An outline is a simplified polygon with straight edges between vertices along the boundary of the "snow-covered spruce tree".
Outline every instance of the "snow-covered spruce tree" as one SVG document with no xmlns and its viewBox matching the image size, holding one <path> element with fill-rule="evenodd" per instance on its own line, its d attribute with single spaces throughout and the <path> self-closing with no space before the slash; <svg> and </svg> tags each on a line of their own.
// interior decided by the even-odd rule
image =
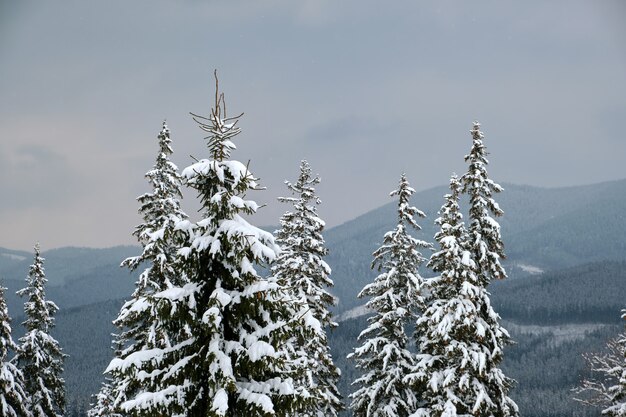
<svg viewBox="0 0 626 417">
<path fill-rule="evenodd" d="M 503 212 L 493 198 L 493 194 L 501 192 L 503 188 L 488 177 L 488 173 L 486 168 L 488 164 L 486 147 L 483 143 L 484 136 L 480 129 L 479 122 L 474 122 L 471 132 L 473 143 L 469 154 L 465 156 L 465 161 L 469 163 L 468 170 L 461 178 L 462 192 L 469 196 L 469 217 L 470 221 L 468 243 L 472 258 L 476 262 L 477 274 L 483 286 L 487 286 L 492 279 L 503 279 L 507 276 L 504 269 L 500 263 L 500 259 L 505 257 L 503 244 L 498 223 L 492 215 L 497 217 L 502 216 Z"/>
<path fill-rule="evenodd" d="M 475 122 L 471 131 L 473 143 L 469 154 L 464 157 L 468 165 L 468 171 L 460 179 L 462 193 L 469 195 L 469 217 L 470 223 L 467 233 L 467 238 L 463 239 L 469 257 L 468 262 L 473 268 L 476 278 L 475 286 L 484 290 L 493 279 L 505 279 L 506 273 L 499 260 L 504 257 L 504 252 L 499 223 L 492 216 L 501 216 L 503 212 L 493 198 L 493 194 L 503 191 L 501 187 L 488 177 L 487 168 L 488 163 L 486 149 L 483 143 L 483 134 L 480 130 L 480 124 Z M 477 391 L 479 406 L 474 415 L 487 416 L 517 416 L 517 406 L 507 395 L 513 381 L 505 377 L 498 367 L 503 358 L 502 348 L 511 342 L 508 333 L 499 323 L 499 317 L 491 308 L 487 291 L 484 298 L 480 293 L 474 296 L 476 301 L 480 295 L 482 300 L 476 304 L 479 308 L 475 326 L 478 332 L 484 331 L 487 336 L 495 336 L 490 340 L 486 341 L 482 348 L 485 355 L 477 358 L 485 361 L 479 376 L 482 383 L 482 389 Z"/>
<path fill-rule="evenodd" d="M 351 406 L 356 417 L 407 417 L 417 406 L 419 399 L 413 389 L 403 380 L 414 366 L 414 356 L 408 349 L 408 338 L 405 332 L 405 325 L 422 312 L 424 307 L 424 280 L 419 274 L 418 269 L 425 259 L 419 251 L 424 248 L 432 248 L 429 243 L 416 239 L 409 233 L 410 229 L 421 230 L 414 217 L 425 217 L 424 213 L 409 204 L 409 198 L 414 192 L 403 173 L 398 188 L 392 192 L 391 196 L 398 196 L 398 223 L 395 229 L 385 234 L 382 246 L 373 253 L 374 259 L 372 266 L 383 272 L 372 282 L 365 286 L 358 297 L 372 297 L 365 306 L 374 313 L 368 320 L 369 325 L 358 337 L 363 343 L 347 357 L 356 360 L 356 367 L 363 370 L 364 374 L 352 383 L 359 387 L 350 397 L 352 401 Z"/>
<path fill-rule="evenodd" d="M 124 417 L 123 415 L 116 412 L 115 409 L 115 401 L 114 392 L 112 384 L 112 380 L 108 379 L 102 385 L 101 389 L 95 397 L 95 401 L 87 413 L 87 417 Z"/>
<path fill-rule="evenodd" d="M 103 385 L 92 412 L 117 412 L 124 415 L 141 416 L 151 416 L 157 414 L 169 414 L 168 405 L 174 392 L 169 391 L 168 371 L 177 361 L 174 346 L 190 337 L 185 328 L 180 326 L 181 316 L 188 315 L 187 308 L 160 296 L 163 292 L 182 288 L 186 282 L 184 277 L 176 267 L 177 252 L 185 237 L 175 227 L 187 218 L 180 206 L 182 180 L 176 166 L 169 158 L 172 153 L 170 131 L 165 122 L 158 136 L 158 150 L 155 166 L 145 175 L 153 190 L 138 197 L 143 223 L 138 226 L 134 233 L 143 248 L 141 255 L 127 259 L 121 264 L 133 270 L 140 266 L 145 267 L 138 279 L 135 290 L 130 300 L 125 303 L 114 323 L 120 328 L 120 334 L 115 336 L 115 356 L 106 371 L 110 376 L 110 382 Z"/>
<path fill-rule="evenodd" d="M 428 281 L 429 293 L 427 310 L 417 319 L 416 332 L 418 351 L 415 368 L 406 379 L 421 395 L 419 407 L 413 416 L 418 417 L 487 416 L 514 416 L 518 414 L 517 405 L 506 396 L 511 382 L 496 365 L 502 360 L 502 344 L 508 339 L 508 335 L 498 324 L 498 316 L 491 307 L 488 292 L 480 279 L 469 249 L 468 237 L 459 207 L 460 184 L 457 177 L 453 176 L 450 181 L 451 193 L 446 195 L 436 223 L 441 229 L 435 236 L 440 248 L 429 260 L 428 266 L 440 275 Z"/>
<path fill-rule="evenodd" d="M 579 387 L 574 390 L 579 396 L 575 399 L 584 404 L 597 407 L 602 407 L 602 415 L 613 417 L 626 417 L 626 330 L 617 337 L 608 341 L 606 352 L 602 354 L 591 353 L 584 356 L 589 368 L 597 377 L 584 379 Z M 622 318 L 626 320 L 626 308 L 622 313 Z"/>
<path fill-rule="evenodd" d="M 178 227 L 192 235 L 186 246 L 179 250 L 180 261 L 189 283 L 179 291 L 169 290 L 159 295 L 174 300 L 189 300 L 190 316 L 182 329 L 191 336 L 174 347 L 180 359 L 167 372 L 171 384 L 165 393 L 171 400 L 166 414 L 194 417 L 229 416 L 285 416 L 295 409 L 300 399 L 291 379 L 287 378 L 288 364 L 279 353 L 279 346 L 285 342 L 288 335 L 286 324 L 288 311 L 284 292 L 274 279 L 261 279 L 255 269 L 255 264 L 263 264 L 274 260 L 278 249 L 271 234 L 251 225 L 243 216 L 255 214 L 258 204 L 244 198 L 247 192 L 258 189 L 257 182 L 244 163 L 228 159 L 235 146 L 232 140 L 240 132 L 236 119 L 226 117 L 223 95 L 216 91 L 215 105 L 209 117 L 193 116 L 207 134 L 210 158 L 200 160 L 185 169 L 182 174 L 188 185 L 197 191 L 201 202 L 203 219 L 190 226 L 189 222 L 181 222 Z"/>
<path fill-rule="evenodd" d="M 5 292 L 6 288 L 0 286 L 0 415 L 7 417 L 27 417 L 31 415 L 28 408 L 28 397 L 25 390 L 23 373 L 9 360 L 9 350 L 17 351 L 17 347 L 13 341 L 11 334 L 10 319 L 6 303 Z"/>
<path fill-rule="evenodd" d="M 46 300 L 45 293 L 45 285 L 47 281 L 43 265 L 44 259 L 40 255 L 40 248 L 38 244 L 34 247 L 35 252 L 34 261 L 26 278 L 27 286 L 16 294 L 27 298 L 24 307 L 26 320 L 23 324 L 26 329 L 26 333 L 19 341 L 19 348 L 15 359 L 24 375 L 26 392 L 30 400 L 29 404 L 30 412 L 33 417 L 59 417 L 64 414 L 65 404 L 65 392 L 64 381 L 62 377 L 64 357 L 68 355 L 63 354 L 58 342 L 49 334 L 54 325 L 54 314 L 58 311 L 58 307 L 51 301 Z"/>
<path fill-rule="evenodd" d="M 322 234 L 325 224 L 317 215 L 317 205 L 321 203 L 315 191 L 315 187 L 320 181 L 318 176 L 313 177 L 308 162 L 303 160 L 300 165 L 300 175 L 295 183 L 285 182 L 294 197 L 280 197 L 279 201 L 293 205 L 293 209 L 283 214 L 280 221 L 281 227 L 276 234 L 281 251 L 271 269 L 272 275 L 278 282 L 287 287 L 294 309 L 291 314 L 292 342 L 281 346 L 288 356 L 293 358 L 295 386 L 304 387 L 312 399 L 296 412 L 300 417 L 337 416 L 343 407 L 337 385 L 340 374 L 339 370 L 334 364 L 330 351 L 326 329 L 336 327 L 328 308 L 334 301 L 334 297 L 326 290 L 334 284 L 329 276 L 332 270 L 323 259 L 327 252 Z"/>
</svg>

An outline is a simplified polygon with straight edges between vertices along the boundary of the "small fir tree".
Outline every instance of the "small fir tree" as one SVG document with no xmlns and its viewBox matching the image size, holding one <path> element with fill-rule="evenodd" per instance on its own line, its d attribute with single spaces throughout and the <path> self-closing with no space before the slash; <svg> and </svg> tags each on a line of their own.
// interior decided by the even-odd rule
<svg viewBox="0 0 626 417">
<path fill-rule="evenodd" d="M 585 378 L 579 387 L 574 390 L 578 395 L 577 401 L 587 405 L 602 408 L 602 415 L 613 417 L 626 417 L 626 330 L 616 338 L 610 340 L 607 344 L 606 353 L 593 353 L 584 355 L 589 369 L 596 377 Z M 622 318 L 626 320 L 626 308 L 622 313 Z"/>
<path fill-rule="evenodd" d="M 420 249 L 431 248 L 429 243 L 417 239 L 410 235 L 409 229 L 421 230 L 414 217 L 425 217 L 424 213 L 409 204 L 409 198 L 414 192 L 403 173 L 398 189 L 392 192 L 391 196 L 398 196 L 398 223 L 395 229 L 385 234 L 382 246 L 373 253 L 374 259 L 372 266 L 383 272 L 375 278 L 374 282 L 365 286 L 358 297 L 372 297 L 365 306 L 375 314 L 368 319 L 369 325 L 358 337 L 364 343 L 348 356 L 356 361 L 356 367 L 363 370 L 364 374 L 352 383 L 360 388 L 350 396 L 355 417 L 400 417 L 407 416 L 416 408 L 418 399 L 413 389 L 403 380 L 414 366 L 414 356 L 408 349 L 408 338 L 405 332 L 406 324 L 422 312 L 424 307 L 423 280 L 418 271 L 425 258 L 420 254 Z"/>
<path fill-rule="evenodd" d="M 440 216 L 435 222 L 442 228 L 435 236 L 440 248 L 429 260 L 428 266 L 439 275 L 429 281 L 428 308 L 417 321 L 416 330 L 418 351 L 415 367 L 407 379 L 421 395 L 419 407 L 413 415 L 417 417 L 488 416 L 514 416 L 518 414 L 516 404 L 506 396 L 511 383 L 496 365 L 502 360 L 502 346 L 509 336 L 498 324 L 498 316 L 491 307 L 488 293 L 477 273 L 476 263 L 472 259 L 467 235 L 459 208 L 460 183 L 455 175 L 450 180 L 451 193 L 445 196 L 445 203 L 439 212 Z"/>
<path fill-rule="evenodd" d="M 281 218 L 281 228 L 276 232 L 277 240 L 281 247 L 281 251 L 272 268 L 272 276 L 289 289 L 289 294 L 293 304 L 292 320 L 289 325 L 293 328 L 292 343 L 283 345 L 286 354 L 293 357 L 295 385 L 305 388 L 312 399 L 299 410 L 297 415 L 302 417 L 337 416 L 343 407 L 337 384 L 341 372 L 334 364 L 330 351 L 326 329 L 337 327 L 328 308 L 334 301 L 334 297 L 326 290 L 334 284 L 330 278 L 331 269 L 323 259 L 328 254 L 322 234 L 325 224 L 317 215 L 317 205 L 321 203 L 315 191 L 315 187 L 320 181 L 318 176 L 313 177 L 308 163 L 304 159 L 300 165 L 300 173 L 297 181 L 293 184 L 286 180 L 286 184 L 294 197 L 282 197 L 278 200 L 293 205 L 293 210 L 285 213 Z"/>
<path fill-rule="evenodd" d="M 291 379 L 287 377 L 289 365 L 279 353 L 279 346 L 286 342 L 288 334 L 286 324 L 288 311 L 284 293 L 274 279 L 261 279 L 255 269 L 255 264 L 264 264 L 274 260 L 278 249 L 271 234 L 252 226 L 243 216 L 255 214 L 258 204 L 244 198 L 247 192 L 258 189 L 257 181 L 243 163 L 228 159 L 235 146 L 232 140 L 240 131 L 236 118 L 226 117 L 223 95 L 216 91 L 215 105 L 209 117 L 193 116 L 207 134 L 210 158 L 200 160 L 185 169 L 182 174 L 186 184 L 197 191 L 202 205 L 203 219 L 194 224 L 183 220 L 176 229 L 189 233 L 189 239 L 178 252 L 180 267 L 189 282 L 183 286 L 175 286 L 156 295 L 176 306 L 177 324 L 181 334 L 176 343 L 164 353 L 169 366 L 164 375 L 165 388 L 157 395 L 165 399 L 159 413 L 166 415 L 182 415 L 192 417 L 237 416 L 287 416 L 295 407 L 298 399 Z M 141 406 L 142 396 L 127 402 L 127 407 Z"/>
<path fill-rule="evenodd" d="M 119 403 L 122 403 L 121 399 L 125 399 L 123 390 L 118 390 L 114 379 L 110 377 L 106 377 L 98 393 L 92 396 L 94 402 L 90 404 L 90 408 L 87 412 L 87 417 L 127 417 L 115 411 L 119 408 Z M 115 353 L 116 358 L 122 355 L 123 344 L 121 338 L 117 335 L 114 334 L 113 348 Z"/>
<path fill-rule="evenodd" d="M 95 401 L 87 413 L 87 417 L 124 417 L 123 415 L 116 412 L 115 409 L 115 398 L 113 391 L 112 380 L 108 379 L 102 385 L 100 390 L 97 395 L 94 395 Z"/>
<path fill-rule="evenodd" d="M 0 286 L 0 415 L 7 417 L 26 417 L 31 416 L 28 407 L 28 398 L 24 384 L 24 377 L 22 373 L 9 359 L 9 354 L 10 350 L 16 351 L 17 347 L 13 341 L 11 334 L 10 318 L 8 313 L 8 309 L 6 304 L 5 293 L 6 288 Z"/>
<path fill-rule="evenodd" d="M 98 404 L 113 402 L 104 409 L 135 416 L 149 416 L 166 411 L 169 400 L 167 375 L 173 359 L 170 355 L 173 346 L 186 338 L 184 330 L 178 327 L 177 312 L 179 306 L 160 294 L 184 286 L 186 280 L 176 267 L 177 251 L 184 237 L 175 227 L 188 217 L 180 207 L 181 191 L 181 178 L 176 166 L 169 158 L 172 153 L 170 131 L 164 121 L 157 139 L 159 149 L 154 167 L 145 175 L 153 190 L 138 197 L 143 223 L 138 226 L 134 233 L 143 248 L 141 255 L 127 259 L 121 264 L 133 270 L 142 265 L 146 267 L 140 275 L 131 299 L 123 305 L 115 323 L 122 332 L 115 338 L 116 354 L 106 371 L 111 375 L 111 384 L 104 384 L 98 398 Z"/>
<path fill-rule="evenodd" d="M 34 262 L 31 266 L 27 279 L 27 286 L 16 294 L 27 298 L 24 307 L 26 320 L 23 324 L 27 332 L 19 341 L 19 349 L 15 358 L 25 377 L 25 387 L 30 400 L 30 412 L 33 417 L 59 417 L 64 414 L 65 406 L 65 394 L 64 381 L 62 377 L 64 359 L 67 355 L 63 354 L 58 342 L 49 334 L 54 325 L 54 315 L 58 310 L 56 304 L 45 299 L 45 285 L 47 281 L 43 265 L 44 259 L 40 255 L 40 249 L 38 243 L 35 247 Z"/>
</svg>

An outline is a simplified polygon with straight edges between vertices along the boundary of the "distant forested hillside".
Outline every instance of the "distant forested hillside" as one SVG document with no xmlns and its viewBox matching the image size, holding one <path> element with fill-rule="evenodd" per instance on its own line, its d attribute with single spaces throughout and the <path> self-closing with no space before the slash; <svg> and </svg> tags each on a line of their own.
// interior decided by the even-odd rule
<svg viewBox="0 0 626 417">
<path fill-rule="evenodd" d="M 50 285 L 47 289 L 47 297 L 58 305 L 62 311 L 77 307 L 114 299 L 126 298 L 133 292 L 136 273 L 131 274 L 127 269 L 120 268 L 116 263 L 88 268 L 82 277 L 71 282 L 56 286 Z M 8 288 L 6 295 L 10 315 L 14 317 L 23 313 L 23 300 L 14 293 L 25 285 L 25 280 L 3 280 L 2 285 Z"/>
<path fill-rule="evenodd" d="M 42 254 L 46 259 L 45 263 L 46 275 L 50 286 L 56 286 L 70 283 L 77 280 L 82 280 L 87 276 L 100 274 L 103 267 L 118 271 L 120 268 L 111 268 L 119 265 L 124 258 L 137 253 L 140 248 L 131 246 L 121 246 L 100 249 L 73 247 L 67 247 L 56 249 L 46 250 L 45 242 L 42 242 Z M 33 252 L 16 251 L 0 248 L 0 279 L 23 281 L 28 273 L 28 267 L 32 262 Z"/>
<path fill-rule="evenodd" d="M 514 319 L 517 323 L 548 324 L 575 323 L 620 323 L 620 311 L 625 307 L 626 293 L 626 261 L 606 261 L 590 263 L 523 279 L 494 283 L 492 287 L 492 305 L 504 319 Z"/>
</svg>

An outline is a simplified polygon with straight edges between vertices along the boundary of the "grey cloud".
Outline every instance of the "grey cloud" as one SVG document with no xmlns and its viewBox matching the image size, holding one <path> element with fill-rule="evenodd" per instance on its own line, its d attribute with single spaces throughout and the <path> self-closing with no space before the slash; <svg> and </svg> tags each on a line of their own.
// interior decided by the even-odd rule
<svg viewBox="0 0 626 417">
<path fill-rule="evenodd" d="M 124 241 L 137 220 L 135 196 L 148 188 L 142 175 L 154 164 L 156 134 L 164 117 L 172 129 L 175 162 L 183 169 L 194 157 L 207 156 L 203 137 L 187 112 L 208 113 L 213 91 L 212 70 L 217 67 L 231 112 L 245 112 L 235 157 L 250 164 L 269 191 L 251 197 L 270 205 L 257 217 L 259 223 L 275 224 L 284 207 L 274 207 L 273 198 L 284 193 L 283 179 L 294 179 L 300 158 L 307 158 L 324 181 L 319 188 L 328 211 L 328 225 L 337 224 L 384 203 L 403 169 L 418 190 L 446 183 L 450 172 L 464 170 L 463 157 L 469 146 L 468 128 L 476 117 L 483 123 L 492 155 L 491 171 L 497 180 L 538 185 L 567 185 L 626 176 L 623 163 L 624 147 L 621 122 L 626 96 L 623 2 L 555 1 L 500 2 L 484 1 L 391 2 L 384 5 L 374 0 L 336 2 L 275 0 L 185 1 L 153 0 L 94 2 L 63 0 L 53 3 L 20 2 L 20 6 L 0 5 L 0 123 L 12 140 L 0 143 L 0 191 L 3 195 L 0 209 L 46 206 L 67 210 L 67 218 L 80 217 L 84 228 L 101 220 L 107 223 L 101 234 L 67 233 L 64 244 Z M 43 120 L 56 124 L 56 133 L 32 145 L 25 132 Z M 585 151 L 590 143 L 597 144 L 587 160 Z M 98 200 L 98 193 L 111 196 L 104 204 Z M 30 228 L 26 215 L 22 229 Z"/>
<path fill-rule="evenodd" d="M 72 170 L 69 166 L 67 158 L 49 149 L 38 146 L 20 146 L 12 151 L 3 146 L 0 156 L 0 193 L 3 197 L 0 201 L 0 212 L 5 212 L 34 207 L 58 207 L 69 203 L 83 195 L 87 185 L 79 180 L 80 174 Z"/>
<path fill-rule="evenodd" d="M 396 140 L 401 140 L 401 132 L 404 132 L 407 124 L 400 121 L 395 121 L 395 123 L 379 121 L 372 118 L 368 119 L 355 116 L 347 116 L 337 119 L 333 119 L 311 128 L 305 133 L 305 137 L 308 142 L 315 145 L 332 146 L 344 142 L 351 142 L 352 145 L 361 145 L 388 137 L 392 137 Z"/>
</svg>

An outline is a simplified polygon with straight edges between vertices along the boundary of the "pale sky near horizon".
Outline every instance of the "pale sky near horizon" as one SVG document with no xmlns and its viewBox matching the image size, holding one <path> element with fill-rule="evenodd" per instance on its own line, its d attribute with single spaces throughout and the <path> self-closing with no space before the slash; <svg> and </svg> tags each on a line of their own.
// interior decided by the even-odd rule
<svg viewBox="0 0 626 417">
<path fill-rule="evenodd" d="M 470 146 L 469 130 L 474 119 L 481 121 L 491 159 L 490 174 L 495 181 L 551 187 L 583 184 L 626 178 L 626 142 L 622 124 L 626 116 L 626 1 L 397 1 L 393 2 L 309 0 L 230 1 L 152 0 L 89 2 L 74 0 L 47 2 L 0 0 L 0 247 L 29 250 L 37 240 L 44 250 L 68 245 L 100 247 L 133 243 L 132 230 L 139 220 L 135 198 L 149 189 L 143 175 L 154 164 L 157 134 L 164 118 L 172 129 L 174 160 L 181 170 L 196 158 L 207 157 L 204 139 L 188 112 L 208 114 L 213 96 L 212 69 L 217 69 L 231 114 L 244 112 L 234 158 L 246 162 L 268 190 L 248 196 L 264 206 L 252 221 L 258 225 L 276 224 L 285 207 L 274 200 L 287 192 L 282 181 L 296 178 L 300 159 L 307 159 L 323 180 L 318 190 L 323 202 L 319 213 L 332 227 L 391 201 L 388 195 L 404 170 L 416 190 L 446 184 L 451 172 L 464 172 L 463 158 Z M 185 207 L 195 217 L 194 195 L 187 193 Z"/>
</svg>

